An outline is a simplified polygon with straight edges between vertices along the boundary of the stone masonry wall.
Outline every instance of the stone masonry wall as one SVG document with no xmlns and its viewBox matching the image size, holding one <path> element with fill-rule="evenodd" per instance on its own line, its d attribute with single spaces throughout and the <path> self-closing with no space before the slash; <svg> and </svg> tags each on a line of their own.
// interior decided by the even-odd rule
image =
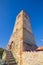
<svg viewBox="0 0 43 65">
<path fill-rule="evenodd" d="M 36 51 L 38 52 L 35 51 L 33 52 L 23 52 L 22 57 L 22 65 L 43 65 L 43 51 Z"/>
</svg>

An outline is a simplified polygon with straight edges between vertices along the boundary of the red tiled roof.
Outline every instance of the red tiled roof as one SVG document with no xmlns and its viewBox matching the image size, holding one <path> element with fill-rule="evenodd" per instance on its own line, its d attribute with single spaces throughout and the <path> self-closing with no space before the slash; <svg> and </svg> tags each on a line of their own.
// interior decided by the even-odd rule
<svg viewBox="0 0 43 65">
<path fill-rule="evenodd" d="M 43 51 L 43 46 L 41 46 L 36 49 L 38 51 Z"/>
</svg>

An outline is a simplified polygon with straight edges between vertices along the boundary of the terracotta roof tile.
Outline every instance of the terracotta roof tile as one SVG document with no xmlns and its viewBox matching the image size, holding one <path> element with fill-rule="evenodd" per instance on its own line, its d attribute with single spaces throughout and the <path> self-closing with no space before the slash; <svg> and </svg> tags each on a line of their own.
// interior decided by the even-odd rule
<svg viewBox="0 0 43 65">
<path fill-rule="evenodd" d="M 43 51 L 43 46 L 41 46 L 36 49 L 38 51 Z"/>
</svg>

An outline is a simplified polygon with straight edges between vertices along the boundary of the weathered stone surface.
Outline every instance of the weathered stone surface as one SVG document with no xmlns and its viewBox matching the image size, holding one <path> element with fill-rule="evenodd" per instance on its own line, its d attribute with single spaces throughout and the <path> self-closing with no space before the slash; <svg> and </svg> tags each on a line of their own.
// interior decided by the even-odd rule
<svg viewBox="0 0 43 65">
<path fill-rule="evenodd" d="M 23 52 L 22 57 L 22 65 L 43 65 L 43 51 L 37 51 L 39 52 L 33 51 L 35 52 L 30 51 L 32 52 Z"/>
<path fill-rule="evenodd" d="M 35 44 L 34 36 L 33 36 L 30 23 L 29 18 L 26 13 L 23 12 L 25 11 L 21 11 L 17 17 L 16 16 L 16 20 L 14 28 L 10 39 L 8 44 L 6 48 L 7 50 L 11 50 L 12 53 L 14 57 L 14 59 L 15 57 L 18 64 L 19 65 L 43 65 L 43 51 L 35 51 L 37 47 L 36 42 Z M 28 51 L 28 52 L 27 53 L 27 51 Z"/>
</svg>

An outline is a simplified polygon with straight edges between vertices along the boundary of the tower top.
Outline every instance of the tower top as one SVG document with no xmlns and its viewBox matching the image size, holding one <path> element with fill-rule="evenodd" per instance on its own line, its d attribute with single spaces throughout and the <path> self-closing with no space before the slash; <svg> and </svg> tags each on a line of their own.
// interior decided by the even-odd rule
<svg viewBox="0 0 43 65">
<path fill-rule="evenodd" d="M 25 10 L 21 10 L 22 14 L 24 11 Z"/>
<path fill-rule="evenodd" d="M 26 14 L 24 10 L 21 10 L 17 16 L 16 18 L 19 18 L 20 16 L 25 17 L 28 19 L 29 19 L 28 15 Z"/>
<path fill-rule="evenodd" d="M 19 14 L 21 13 L 25 13 L 24 10 L 21 10 Z"/>
</svg>

